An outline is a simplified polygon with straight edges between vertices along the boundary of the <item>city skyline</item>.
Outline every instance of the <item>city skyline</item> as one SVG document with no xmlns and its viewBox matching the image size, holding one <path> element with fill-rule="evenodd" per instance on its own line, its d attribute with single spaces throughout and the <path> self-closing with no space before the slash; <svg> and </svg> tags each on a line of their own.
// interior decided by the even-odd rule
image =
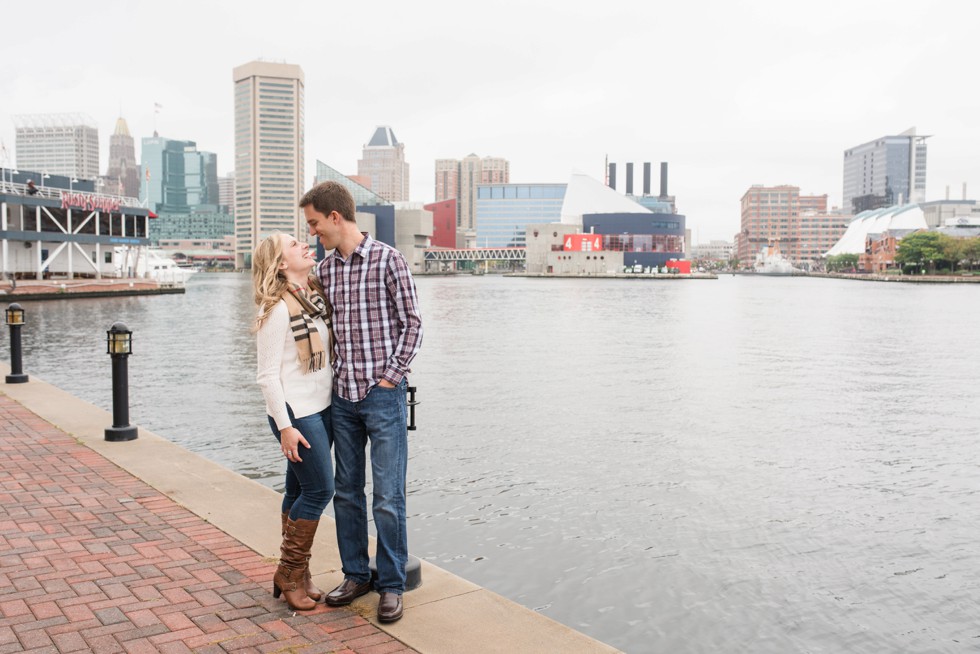
<svg viewBox="0 0 980 654">
<path fill-rule="evenodd" d="M 16 30 L 0 47 L 6 61 L 24 61 L 0 79 L 0 92 L 8 100 L 0 113 L 0 137 L 15 164 L 13 115 L 79 112 L 94 116 L 100 128 L 100 172 L 106 172 L 109 136 L 118 117 L 126 118 L 136 143 L 156 130 L 166 138 L 196 141 L 200 149 L 217 153 L 220 175 L 234 170 L 233 67 L 258 58 L 300 65 L 306 74 L 306 141 L 303 186 L 312 183 L 317 158 L 353 175 L 367 135 L 378 125 L 390 125 L 407 148 L 412 202 L 434 202 L 434 161 L 473 152 L 509 160 L 512 183 L 566 183 L 574 171 L 602 180 L 605 162 L 670 161 L 670 189 L 697 243 L 732 238 L 739 228 L 739 198 L 751 184 L 799 186 L 802 194 L 827 195 L 830 206 L 841 205 L 843 152 L 854 145 L 914 127 L 930 136 L 926 200 L 960 196 L 964 181 L 971 197 L 980 193 L 980 168 L 973 153 L 980 147 L 980 92 L 963 83 L 961 62 L 971 61 L 971 22 L 963 20 L 964 2 L 932 7 L 874 2 L 788 14 L 784 4 L 703 2 L 684 7 L 654 7 L 631 2 L 591 10 L 538 1 L 502 5 L 493 15 L 462 14 L 457 4 L 427 12 L 391 2 L 335 7 L 319 17 L 300 4 L 288 2 L 269 13 L 260 3 L 243 3 L 232 15 L 213 7 L 176 2 L 164 11 L 118 2 L 81 14 L 66 2 L 52 2 L 50 16 L 71 16 L 74 33 L 137 34 L 151 24 L 157 34 L 181 34 L 193 8 L 196 24 L 225 23 L 221 37 L 198 33 L 199 48 L 146 48 L 134 57 L 79 58 L 65 40 L 47 39 L 39 52 L 29 30 Z M 315 26 L 330 18 L 329 38 L 300 27 L 308 17 Z M 349 62 L 333 54 L 358 52 Z"/>
</svg>

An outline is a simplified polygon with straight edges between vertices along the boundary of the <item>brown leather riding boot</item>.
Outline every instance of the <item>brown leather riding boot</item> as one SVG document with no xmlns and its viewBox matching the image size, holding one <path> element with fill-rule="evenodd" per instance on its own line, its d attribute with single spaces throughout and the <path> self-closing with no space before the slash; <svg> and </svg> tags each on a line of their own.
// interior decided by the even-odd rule
<svg viewBox="0 0 980 654">
<path fill-rule="evenodd" d="M 323 596 L 323 591 L 318 588 L 313 582 L 309 568 L 309 562 L 310 558 L 308 555 L 307 560 L 307 565 L 304 577 L 304 581 L 307 595 L 316 602 L 319 602 Z M 288 512 L 284 512 L 281 514 L 282 526 L 282 533 L 284 536 L 288 517 Z"/>
<path fill-rule="evenodd" d="M 301 520 L 294 521 L 287 518 L 286 526 L 281 547 L 280 563 L 274 576 L 274 597 L 285 596 L 288 605 L 294 610 L 308 611 L 316 608 L 316 602 L 307 595 L 304 582 L 309 554 L 319 521 Z"/>
</svg>

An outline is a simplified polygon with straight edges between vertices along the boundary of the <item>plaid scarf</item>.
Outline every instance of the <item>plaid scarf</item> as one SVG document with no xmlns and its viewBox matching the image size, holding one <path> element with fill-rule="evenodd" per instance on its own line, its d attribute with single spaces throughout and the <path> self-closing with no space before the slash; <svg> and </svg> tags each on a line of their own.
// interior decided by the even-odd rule
<svg viewBox="0 0 980 654">
<path fill-rule="evenodd" d="M 326 350 L 312 318 L 322 317 L 328 326 L 328 341 L 332 341 L 330 314 L 322 294 L 315 289 L 311 294 L 295 284 L 290 284 L 288 291 L 283 297 L 289 312 L 289 324 L 297 346 L 299 363 L 309 372 L 315 372 L 324 367 Z M 332 343 L 328 344 L 332 353 Z"/>
</svg>

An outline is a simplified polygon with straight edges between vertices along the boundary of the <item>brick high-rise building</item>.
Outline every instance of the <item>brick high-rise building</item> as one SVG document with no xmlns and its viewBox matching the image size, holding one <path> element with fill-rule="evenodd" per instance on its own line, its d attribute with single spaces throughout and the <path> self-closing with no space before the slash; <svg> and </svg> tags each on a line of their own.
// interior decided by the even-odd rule
<svg viewBox="0 0 980 654">
<path fill-rule="evenodd" d="M 435 190 L 436 202 L 456 198 L 457 202 L 457 228 L 456 233 L 457 247 L 465 247 L 467 239 L 471 240 L 475 237 L 476 225 L 476 189 L 479 184 L 509 184 L 509 162 L 504 158 L 487 157 L 481 158 L 475 154 L 471 154 L 461 160 L 447 159 L 439 159 L 435 161 L 436 179 Z"/>
<path fill-rule="evenodd" d="M 830 248 L 844 233 L 849 215 L 827 212 L 827 195 L 800 195 L 799 187 L 787 185 L 768 187 L 754 184 L 741 198 L 741 230 L 736 239 L 736 255 L 743 265 L 751 265 L 762 246 L 776 245 L 784 257 L 796 265 L 805 264 L 818 258 Z"/>
</svg>

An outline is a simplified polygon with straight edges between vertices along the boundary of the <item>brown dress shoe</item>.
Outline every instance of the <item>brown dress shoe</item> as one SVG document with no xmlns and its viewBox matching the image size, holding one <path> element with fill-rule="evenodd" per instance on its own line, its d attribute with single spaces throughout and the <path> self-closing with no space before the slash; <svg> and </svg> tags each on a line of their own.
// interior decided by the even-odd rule
<svg viewBox="0 0 980 654">
<path fill-rule="evenodd" d="M 394 622 L 400 619 L 403 614 L 402 596 L 398 594 L 390 592 L 381 592 L 378 608 L 378 618 L 379 622 L 386 623 Z"/>
<path fill-rule="evenodd" d="M 334 606 L 342 606 L 350 604 L 353 600 L 368 593 L 372 588 L 372 582 L 369 580 L 360 584 L 352 580 L 346 578 L 341 584 L 327 594 L 325 601 L 327 605 Z"/>
</svg>

